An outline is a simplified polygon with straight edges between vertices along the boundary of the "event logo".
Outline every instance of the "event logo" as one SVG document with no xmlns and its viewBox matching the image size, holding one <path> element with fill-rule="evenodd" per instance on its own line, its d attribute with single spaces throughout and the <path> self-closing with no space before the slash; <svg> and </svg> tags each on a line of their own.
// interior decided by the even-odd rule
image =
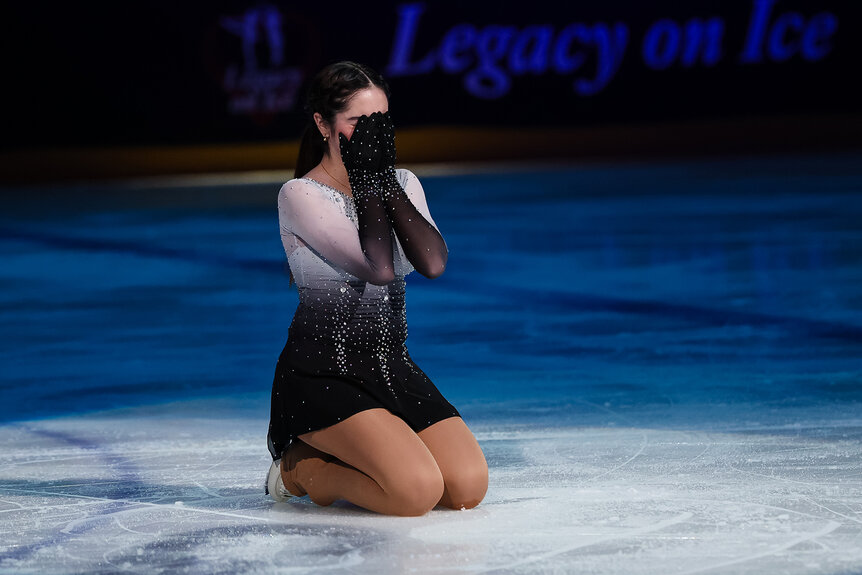
<svg viewBox="0 0 862 575">
<path fill-rule="evenodd" d="M 228 64 L 223 74 L 222 85 L 229 98 L 228 107 L 231 114 L 272 114 L 291 110 L 295 107 L 298 91 L 304 77 L 301 68 L 287 65 L 282 13 L 275 6 L 264 6 L 250 9 L 235 17 L 222 17 L 220 23 L 221 27 L 239 40 L 241 58 Z"/>
</svg>

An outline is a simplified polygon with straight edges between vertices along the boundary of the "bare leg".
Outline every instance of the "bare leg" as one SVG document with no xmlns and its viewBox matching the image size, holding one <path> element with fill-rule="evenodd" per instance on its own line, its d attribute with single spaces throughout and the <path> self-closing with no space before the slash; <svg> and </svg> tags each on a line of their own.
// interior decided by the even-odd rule
<svg viewBox="0 0 862 575">
<path fill-rule="evenodd" d="M 488 470 L 486 461 L 477 441 L 461 418 L 451 417 L 438 422 L 417 434 L 432 453 L 442 473 L 445 489 L 439 504 L 454 509 L 468 509 L 476 506 L 484 498 L 488 485 Z"/>
<path fill-rule="evenodd" d="M 431 453 L 423 442 L 404 421 L 382 408 L 362 411 L 339 423 L 324 429 L 300 435 L 299 439 L 306 444 L 291 448 L 283 459 L 294 460 L 293 469 L 289 469 L 290 462 L 285 463 L 283 478 L 287 487 L 306 491 L 312 500 L 325 506 L 338 499 L 345 499 L 364 508 L 381 513 L 395 515 L 421 515 L 433 508 L 440 499 L 444 488 L 442 475 Z"/>
</svg>

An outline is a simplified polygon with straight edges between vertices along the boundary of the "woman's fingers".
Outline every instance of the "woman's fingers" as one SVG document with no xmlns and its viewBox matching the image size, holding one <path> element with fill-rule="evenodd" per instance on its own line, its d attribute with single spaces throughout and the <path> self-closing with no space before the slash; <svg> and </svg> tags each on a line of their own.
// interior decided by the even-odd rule
<svg viewBox="0 0 862 575">
<path fill-rule="evenodd" d="M 339 134 L 339 144 L 343 161 L 348 169 L 354 168 L 380 172 L 390 163 L 394 162 L 394 147 L 391 134 L 391 119 L 387 119 L 383 112 L 375 112 L 369 115 L 363 115 L 358 118 L 352 133 L 349 137 L 342 133 Z"/>
<path fill-rule="evenodd" d="M 357 130 L 361 131 L 364 130 L 367 123 L 369 119 L 367 115 L 361 115 L 357 120 L 357 122 L 354 128 L 354 134 Z"/>
<path fill-rule="evenodd" d="M 380 135 L 384 153 L 384 162 L 387 168 L 394 167 L 396 160 L 395 135 L 394 126 L 389 111 L 381 116 L 381 128 Z"/>
</svg>

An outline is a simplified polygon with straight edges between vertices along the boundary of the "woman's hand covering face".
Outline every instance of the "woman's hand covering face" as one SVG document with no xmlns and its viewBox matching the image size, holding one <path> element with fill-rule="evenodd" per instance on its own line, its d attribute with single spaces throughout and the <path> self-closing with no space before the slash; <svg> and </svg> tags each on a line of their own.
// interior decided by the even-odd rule
<svg viewBox="0 0 862 575">
<path fill-rule="evenodd" d="M 349 174 L 353 171 L 364 171 L 378 173 L 384 170 L 386 166 L 385 162 L 387 154 L 384 144 L 382 131 L 384 116 L 381 112 L 376 112 L 368 116 L 363 115 L 359 118 L 349 140 L 343 133 L 339 133 L 339 144 L 344 165 Z"/>
<path fill-rule="evenodd" d="M 380 141 L 383 148 L 384 158 L 384 169 L 394 169 L 396 162 L 395 131 L 391 116 L 389 110 L 382 115 L 380 126 Z"/>
</svg>

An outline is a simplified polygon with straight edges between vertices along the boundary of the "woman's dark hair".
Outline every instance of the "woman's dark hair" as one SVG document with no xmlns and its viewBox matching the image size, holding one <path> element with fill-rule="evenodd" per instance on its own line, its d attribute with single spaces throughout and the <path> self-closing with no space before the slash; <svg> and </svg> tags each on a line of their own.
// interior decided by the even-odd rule
<svg viewBox="0 0 862 575">
<path fill-rule="evenodd" d="M 305 100 L 304 110 L 308 119 L 303 132 L 293 177 L 300 178 L 312 170 L 323 159 L 323 155 L 329 153 L 329 149 L 314 121 L 315 112 L 319 113 L 328 124 L 332 124 L 336 114 L 345 110 L 356 92 L 377 85 L 389 99 L 389 86 L 380 74 L 365 65 L 345 61 L 331 64 L 319 72 L 312 78 Z M 284 269 L 289 273 L 288 288 L 293 284 L 293 273 L 286 264 Z M 332 135 L 337 138 L 337 134 Z"/>
<path fill-rule="evenodd" d="M 303 133 L 297 160 L 294 177 L 301 178 L 317 165 L 328 152 L 328 148 L 314 121 L 313 115 L 319 112 L 327 123 L 331 124 L 337 114 L 347 108 L 350 100 L 358 91 L 375 86 L 381 89 L 389 99 L 390 95 L 389 87 L 382 76 L 367 66 L 349 61 L 343 61 L 328 65 L 313 78 L 308 89 L 304 108 L 308 121 Z"/>
</svg>

